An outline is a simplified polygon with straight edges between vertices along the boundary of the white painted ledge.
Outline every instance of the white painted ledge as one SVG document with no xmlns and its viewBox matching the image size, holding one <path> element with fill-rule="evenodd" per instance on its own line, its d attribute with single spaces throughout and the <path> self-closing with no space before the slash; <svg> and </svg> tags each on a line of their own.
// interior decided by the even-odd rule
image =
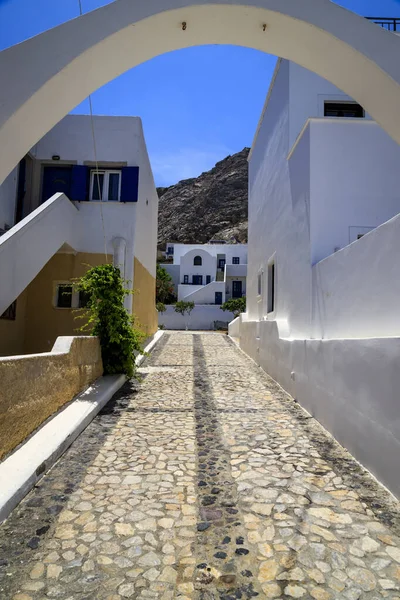
<svg viewBox="0 0 400 600">
<path fill-rule="evenodd" d="M 86 390 L 78 395 L 71 403 L 57 413 L 39 429 L 23 444 L 0 465 L 0 523 L 4 521 L 43 475 L 48 471 L 84 430 L 100 411 L 127 380 L 126 375 L 107 375 L 100 378 Z M 163 335 L 164 331 L 158 331 L 145 348 L 146 353 L 151 351 Z M 145 355 L 138 355 L 135 360 L 137 367 L 143 362 Z"/>
</svg>

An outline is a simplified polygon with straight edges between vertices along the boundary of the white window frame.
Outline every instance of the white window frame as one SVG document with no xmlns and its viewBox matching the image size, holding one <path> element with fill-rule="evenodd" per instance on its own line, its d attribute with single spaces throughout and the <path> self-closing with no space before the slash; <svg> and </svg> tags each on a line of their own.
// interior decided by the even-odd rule
<svg viewBox="0 0 400 600">
<path fill-rule="evenodd" d="M 56 281 L 53 285 L 53 307 L 59 310 L 75 310 L 80 309 L 79 302 L 79 291 L 73 289 L 73 283 L 70 281 Z M 71 307 L 64 307 L 58 306 L 58 302 L 59 288 L 61 286 L 65 286 L 72 287 L 71 303 Z"/>
<path fill-rule="evenodd" d="M 101 201 L 119 202 L 121 197 L 121 193 L 122 171 L 119 169 L 104 169 L 101 168 L 97 169 L 91 169 L 90 176 L 90 196 L 89 194 L 90 201 L 99 202 L 100 200 L 93 200 L 93 191 L 95 179 L 98 175 L 104 174 L 103 186 L 101 191 Z M 112 174 L 119 174 L 118 200 L 108 200 L 109 180 L 109 176 Z"/>
</svg>

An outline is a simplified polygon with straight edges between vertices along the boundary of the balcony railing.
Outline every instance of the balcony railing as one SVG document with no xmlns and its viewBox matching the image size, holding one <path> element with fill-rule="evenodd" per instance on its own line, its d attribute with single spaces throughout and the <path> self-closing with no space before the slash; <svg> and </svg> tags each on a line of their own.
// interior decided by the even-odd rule
<svg viewBox="0 0 400 600">
<path fill-rule="evenodd" d="M 373 17 L 366 17 L 367 19 L 372 21 L 383 28 L 389 31 L 395 32 L 399 31 L 400 33 L 400 18 L 393 18 Z"/>
</svg>

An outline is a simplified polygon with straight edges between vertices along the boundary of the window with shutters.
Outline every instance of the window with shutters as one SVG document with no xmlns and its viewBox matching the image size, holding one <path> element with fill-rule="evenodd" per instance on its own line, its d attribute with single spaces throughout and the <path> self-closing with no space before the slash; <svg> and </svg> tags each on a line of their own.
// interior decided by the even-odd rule
<svg viewBox="0 0 400 600">
<path fill-rule="evenodd" d="M 90 200 L 95 201 L 120 201 L 121 195 L 121 170 L 92 169 L 90 175 Z"/>
</svg>

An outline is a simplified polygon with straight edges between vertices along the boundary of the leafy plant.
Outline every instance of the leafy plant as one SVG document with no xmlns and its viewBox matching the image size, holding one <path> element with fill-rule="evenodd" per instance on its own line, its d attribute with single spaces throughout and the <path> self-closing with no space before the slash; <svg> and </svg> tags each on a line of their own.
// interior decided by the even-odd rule
<svg viewBox="0 0 400 600">
<path fill-rule="evenodd" d="M 165 304 L 161 302 L 157 302 L 156 305 L 156 309 L 159 313 L 163 313 L 166 312 L 166 308 Z"/>
<path fill-rule="evenodd" d="M 236 318 L 242 313 L 246 311 L 246 297 L 244 296 L 240 298 L 232 298 L 224 303 L 220 306 L 221 310 L 226 311 L 232 312 L 234 314 L 234 318 Z"/>
<path fill-rule="evenodd" d="M 156 276 L 156 302 L 167 303 L 165 304 L 171 303 L 175 300 L 174 289 L 171 276 L 163 266 L 157 265 Z"/>
<path fill-rule="evenodd" d="M 190 318 L 190 314 L 194 308 L 195 307 L 195 303 L 191 301 L 177 301 L 174 308 L 175 312 L 180 314 L 183 316 L 188 315 L 187 319 L 185 321 L 185 327 L 187 331 L 189 323 Z"/>
<path fill-rule="evenodd" d="M 124 298 L 132 292 L 125 287 L 127 282 L 122 279 L 119 269 L 110 264 L 104 264 L 89 269 L 75 284 L 76 289 L 84 294 L 86 299 L 86 305 L 81 318 L 87 318 L 87 322 L 79 329 L 86 332 L 90 331 L 91 335 L 99 337 L 101 346 L 104 374 L 116 374 L 123 373 L 130 377 L 135 375 L 135 353 L 143 353 L 142 344 L 146 335 L 136 327 L 134 318 L 129 314 L 124 306 Z"/>
<path fill-rule="evenodd" d="M 176 302 L 174 310 L 178 313 L 184 315 L 185 315 L 186 312 L 189 316 L 194 307 L 195 307 L 195 303 L 193 302 L 179 301 L 177 302 Z"/>
</svg>

